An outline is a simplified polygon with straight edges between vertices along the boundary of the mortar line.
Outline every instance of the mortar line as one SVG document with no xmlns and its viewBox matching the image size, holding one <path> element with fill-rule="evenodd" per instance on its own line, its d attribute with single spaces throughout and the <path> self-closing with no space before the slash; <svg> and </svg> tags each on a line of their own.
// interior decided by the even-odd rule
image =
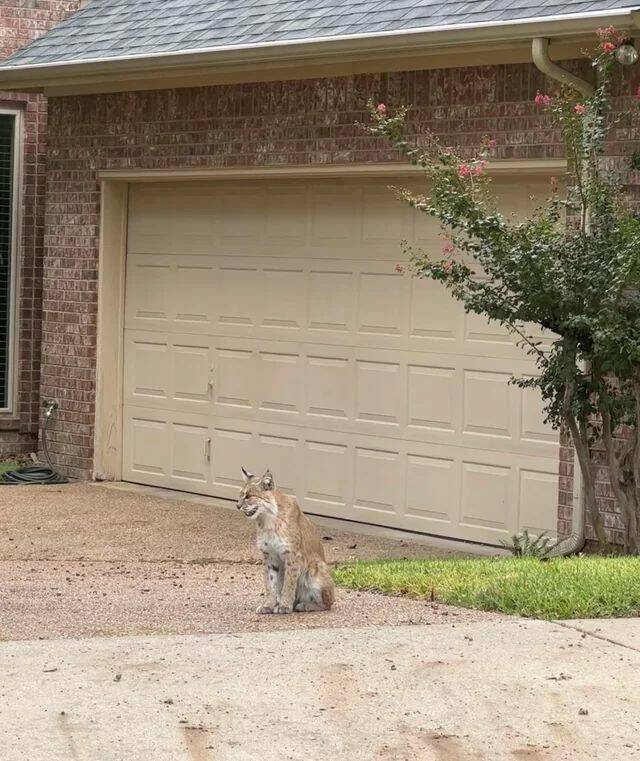
<svg viewBox="0 0 640 761">
<path fill-rule="evenodd" d="M 640 654 L 640 648 L 619 641 L 591 631 L 582 628 L 578 626 L 569 624 L 561 621 L 555 620 L 554 623 L 563 628 L 578 632 L 586 636 L 589 636 L 594 638 L 632 651 Z"/>
</svg>

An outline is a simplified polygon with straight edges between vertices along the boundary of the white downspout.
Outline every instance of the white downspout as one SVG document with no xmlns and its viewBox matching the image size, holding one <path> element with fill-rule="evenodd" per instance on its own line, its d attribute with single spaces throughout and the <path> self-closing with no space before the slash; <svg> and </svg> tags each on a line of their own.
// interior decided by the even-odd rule
<svg viewBox="0 0 640 761">
<path fill-rule="evenodd" d="M 573 481 L 572 527 L 570 536 L 560 541 L 551 551 L 549 557 L 571 555 L 582 550 L 586 541 L 585 534 L 585 519 L 586 515 L 585 504 L 584 483 L 576 451 L 574 447 Z M 534 38 L 532 42 L 532 55 L 533 61 L 537 68 L 548 77 L 566 86 L 576 89 L 586 98 L 592 97 L 596 89 L 588 82 L 567 71 L 553 62 L 549 56 L 550 39 L 544 38 Z"/>
</svg>

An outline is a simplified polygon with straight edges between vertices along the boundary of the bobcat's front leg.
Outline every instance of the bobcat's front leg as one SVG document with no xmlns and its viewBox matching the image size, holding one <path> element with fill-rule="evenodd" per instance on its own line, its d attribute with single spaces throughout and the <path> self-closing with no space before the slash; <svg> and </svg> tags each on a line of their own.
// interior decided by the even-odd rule
<svg viewBox="0 0 640 761">
<path fill-rule="evenodd" d="M 288 614 L 293 612 L 296 592 L 300 571 L 297 562 L 290 554 L 286 554 L 282 559 L 284 566 L 284 573 L 282 586 L 276 607 L 274 609 L 274 613 L 279 614 Z"/>
<path fill-rule="evenodd" d="M 265 556 L 264 577 L 266 599 L 265 603 L 259 606 L 256 612 L 260 614 L 270 614 L 274 613 L 277 604 L 278 594 L 278 581 L 279 569 L 268 556 Z"/>
</svg>

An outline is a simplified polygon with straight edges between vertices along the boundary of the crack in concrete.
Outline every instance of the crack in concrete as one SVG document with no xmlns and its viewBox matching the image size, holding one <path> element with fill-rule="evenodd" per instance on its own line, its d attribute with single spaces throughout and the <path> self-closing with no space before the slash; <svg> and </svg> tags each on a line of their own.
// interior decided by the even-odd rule
<svg viewBox="0 0 640 761">
<path fill-rule="evenodd" d="M 585 636 L 588 636 L 632 651 L 640 654 L 640 648 L 591 631 L 582 628 L 578 626 L 565 623 L 561 621 L 552 622 L 563 628 L 578 632 Z"/>
</svg>

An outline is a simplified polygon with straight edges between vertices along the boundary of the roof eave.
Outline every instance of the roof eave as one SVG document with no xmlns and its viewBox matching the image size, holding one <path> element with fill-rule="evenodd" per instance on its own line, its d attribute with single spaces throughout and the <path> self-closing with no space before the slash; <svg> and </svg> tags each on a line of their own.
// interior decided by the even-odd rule
<svg viewBox="0 0 640 761">
<path fill-rule="evenodd" d="M 404 31 L 248 45 L 224 46 L 202 50 L 194 50 L 113 58 L 63 62 L 52 64 L 35 64 L 12 68 L 0 68 L 0 90 L 43 91 L 48 88 L 110 80 L 117 81 L 124 77 L 174 74 L 215 68 L 220 70 L 241 65 L 249 82 L 251 71 L 267 65 L 309 62 L 328 63 L 346 56 L 372 56 L 396 53 L 406 55 L 413 53 L 445 51 L 457 47 L 462 51 L 464 47 L 522 42 L 537 37 L 562 38 L 583 36 L 592 32 L 596 27 L 617 24 L 629 29 L 640 27 L 640 11 L 628 8 L 598 13 L 549 17 L 542 19 L 424 28 Z"/>
</svg>

